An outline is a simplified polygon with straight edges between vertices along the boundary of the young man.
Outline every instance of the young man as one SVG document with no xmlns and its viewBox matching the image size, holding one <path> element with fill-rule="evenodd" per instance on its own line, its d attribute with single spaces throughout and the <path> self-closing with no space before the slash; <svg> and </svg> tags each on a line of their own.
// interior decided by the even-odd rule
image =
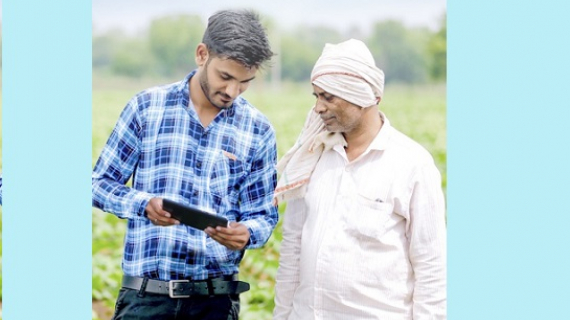
<svg viewBox="0 0 570 320">
<path fill-rule="evenodd" d="M 350 40 L 336 45 L 326 45 L 312 72 L 311 79 L 316 101 L 297 144 L 279 163 L 278 168 L 283 173 L 276 190 L 275 202 L 288 201 L 284 217 L 280 262 L 277 277 L 274 319 L 383 319 L 435 320 L 446 318 L 446 239 L 445 208 L 440 175 L 430 154 L 421 146 L 391 126 L 386 116 L 376 108 L 383 94 L 384 73 L 375 66 L 373 57 L 365 44 L 357 40 Z"/>
<path fill-rule="evenodd" d="M 238 266 L 246 249 L 260 247 L 267 241 L 278 219 L 276 208 L 271 203 L 276 181 L 276 144 L 274 131 L 267 118 L 239 95 L 248 88 L 258 69 L 273 56 L 264 30 L 256 14 L 249 11 L 221 11 L 210 17 L 202 42 L 196 47 L 195 58 L 198 68 L 180 82 L 148 89 L 138 94 L 129 101 L 97 162 L 92 175 L 94 206 L 128 220 L 123 261 L 123 286 L 118 296 L 114 319 L 237 319 L 239 308 L 238 294 L 250 288 L 247 284 L 237 281 Z M 211 211 L 230 220 L 230 226 L 200 230 L 181 224 L 163 209 L 163 198 Z M 132 176 L 132 187 L 125 185 Z"/>
</svg>

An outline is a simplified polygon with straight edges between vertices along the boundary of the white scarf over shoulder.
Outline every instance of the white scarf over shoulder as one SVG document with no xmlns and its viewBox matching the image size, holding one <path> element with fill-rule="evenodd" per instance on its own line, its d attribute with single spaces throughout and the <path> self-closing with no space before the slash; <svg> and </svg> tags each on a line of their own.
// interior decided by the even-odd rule
<svg viewBox="0 0 570 320">
<path fill-rule="evenodd" d="M 329 93 L 361 107 L 372 107 L 378 104 L 383 94 L 384 84 L 384 72 L 376 67 L 373 56 L 363 42 L 353 39 L 337 44 L 326 44 L 320 57 L 312 70 L 311 79 L 312 83 Z M 313 108 L 309 112 L 305 124 L 297 141 L 278 163 L 277 170 L 281 175 L 274 193 L 274 204 L 304 196 L 307 184 L 314 169 L 322 153 L 338 144 L 347 145 L 342 133 L 329 132 L 325 130 L 324 124 Z"/>
</svg>

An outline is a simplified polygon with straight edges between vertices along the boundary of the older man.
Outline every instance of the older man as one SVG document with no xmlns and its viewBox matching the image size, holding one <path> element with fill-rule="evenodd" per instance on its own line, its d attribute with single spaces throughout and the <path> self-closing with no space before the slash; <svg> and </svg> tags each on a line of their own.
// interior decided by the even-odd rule
<svg viewBox="0 0 570 320">
<path fill-rule="evenodd" d="M 316 100 L 297 143 L 279 163 L 278 168 L 282 173 L 274 198 L 275 203 L 288 201 L 284 217 L 280 264 L 277 277 L 274 319 L 414 319 L 446 319 L 446 238 L 445 207 L 440 175 L 430 154 L 421 146 L 391 126 L 387 117 L 376 108 L 383 94 L 384 73 L 375 66 L 373 57 L 363 42 L 352 39 L 337 45 L 326 45 L 312 72 L 311 79 Z"/>
</svg>

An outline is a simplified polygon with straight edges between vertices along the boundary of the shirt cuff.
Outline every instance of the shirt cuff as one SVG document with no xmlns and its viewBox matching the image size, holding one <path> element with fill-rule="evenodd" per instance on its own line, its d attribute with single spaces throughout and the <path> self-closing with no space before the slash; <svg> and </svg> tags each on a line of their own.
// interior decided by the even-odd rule
<svg viewBox="0 0 570 320">
<path fill-rule="evenodd" d="M 136 196 L 134 198 L 133 204 L 134 206 L 133 211 L 135 214 L 133 218 L 136 219 L 146 218 L 146 212 L 145 210 L 149 202 L 154 196 L 154 195 L 144 192 L 138 192 Z"/>
<path fill-rule="evenodd" d="M 248 220 L 246 221 L 242 221 L 241 223 L 245 225 L 248 229 L 250 234 L 250 237 L 248 242 L 245 247 L 245 249 L 253 249 L 261 247 L 265 242 L 264 239 L 260 239 L 260 236 L 253 230 L 260 230 L 261 226 L 259 222 L 255 220 Z"/>
</svg>

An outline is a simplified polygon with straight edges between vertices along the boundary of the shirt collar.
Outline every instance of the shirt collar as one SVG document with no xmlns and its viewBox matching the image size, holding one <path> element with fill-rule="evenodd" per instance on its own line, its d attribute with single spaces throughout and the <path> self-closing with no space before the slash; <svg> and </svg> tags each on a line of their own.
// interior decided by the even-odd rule
<svg viewBox="0 0 570 320">
<path fill-rule="evenodd" d="M 177 84 L 177 88 L 176 90 L 180 93 L 184 95 L 189 99 L 189 82 L 190 78 L 196 74 L 197 70 L 197 69 L 191 72 L 181 81 Z"/>
<path fill-rule="evenodd" d="M 377 150 L 381 151 L 386 149 L 388 145 L 393 128 L 390 123 L 387 117 L 383 113 L 379 111 L 380 116 L 383 120 L 383 124 L 380 130 L 376 136 L 363 154 L 367 154 L 371 150 Z M 338 144 L 333 147 L 337 152 L 341 152 L 341 150 L 344 150 L 344 145 Z"/>
<path fill-rule="evenodd" d="M 388 118 L 380 111 L 379 112 L 380 116 L 383 120 L 383 124 L 380 130 L 377 135 L 371 143 L 368 149 L 371 150 L 379 150 L 381 151 L 386 149 L 393 129 Z"/>
</svg>

